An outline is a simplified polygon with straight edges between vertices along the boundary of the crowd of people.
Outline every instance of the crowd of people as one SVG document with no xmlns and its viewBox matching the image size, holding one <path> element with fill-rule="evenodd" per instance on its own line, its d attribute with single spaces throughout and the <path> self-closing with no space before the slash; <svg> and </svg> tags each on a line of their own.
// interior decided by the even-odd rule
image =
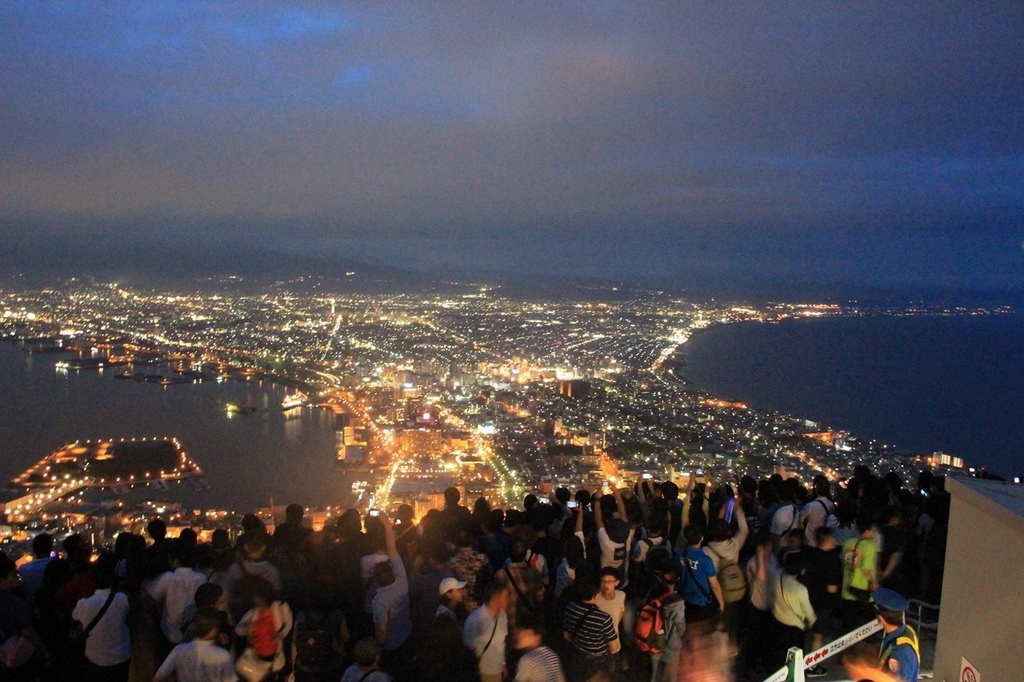
<svg viewBox="0 0 1024 682">
<path fill-rule="evenodd" d="M 492 508 L 483 498 L 465 507 L 456 488 L 445 491 L 445 505 L 416 520 L 408 504 L 394 513 L 350 509 L 316 533 L 303 523 L 303 507 L 293 504 L 271 534 L 255 515 L 246 516 L 234 542 L 224 529 L 202 543 L 189 528 L 170 539 L 160 518 L 151 520 L 144 535 L 121 532 L 112 546 L 96 553 L 78 534 L 65 537 L 56 553 L 53 538 L 44 532 L 33 538 L 34 559 L 19 565 L 0 555 L 0 680 L 207 681 L 240 679 L 351 682 L 462 680 L 537 682 L 637 680 L 759 680 L 783 665 L 790 646 L 807 650 L 878 617 L 891 644 L 875 664 L 897 679 L 917 679 L 918 642 L 901 618 L 908 596 L 938 603 L 950 502 L 941 479 L 925 471 L 911 488 L 892 472 L 881 479 L 860 466 L 843 486 L 817 475 L 808 489 L 796 479 L 744 477 L 712 482 L 690 474 L 687 490 L 647 477 L 633 488 L 555 489 L 549 502 L 528 494 L 519 509 Z M 820 665 L 807 671 L 809 677 L 826 674 Z"/>
</svg>

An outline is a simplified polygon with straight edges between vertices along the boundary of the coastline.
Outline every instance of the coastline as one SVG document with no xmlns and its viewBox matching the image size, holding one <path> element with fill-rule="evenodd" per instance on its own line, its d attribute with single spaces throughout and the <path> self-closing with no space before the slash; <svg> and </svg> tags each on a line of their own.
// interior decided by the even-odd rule
<svg viewBox="0 0 1024 682">
<path fill-rule="evenodd" d="M 1024 377 L 1024 343 L 1024 318 L 1017 312 L 991 316 L 953 315 L 842 315 L 763 322 L 749 320 L 719 323 L 697 330 L 671 355 L 671 371 L 688 389 L 702 391 L 724 399 L 741 401 L 761 411 L 775 411 L 821 423 L 825 427 L 846 431 L 859 438 L 884 442 L 907 454 L 942 452 L 967 459 L 970 466 L 983 466 L 1002 475 L 1016 475 L 1024 466 L 1018 464 L 1011 443 L 1024 441 L 1024 431 L 1002 407 L 1024 400 L 1024 392 L 1012 377 Z M 992 367 L 994 354 L 999 361 Z"/>
</svg>

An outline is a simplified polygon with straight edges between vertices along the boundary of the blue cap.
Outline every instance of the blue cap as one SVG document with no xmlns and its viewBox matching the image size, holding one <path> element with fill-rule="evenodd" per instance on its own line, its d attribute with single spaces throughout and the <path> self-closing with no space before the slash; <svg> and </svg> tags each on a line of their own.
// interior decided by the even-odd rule
<svg viewBox="0 0 1024 682">
<path fill-rule="evenodd" d="M 872 593 L 876 608 L 885 611 L 895 613 L 903 612 L 909 609 L 909 604 L 908 600 L 897 592 L 887 588 L 879 588 Z"/>
</svg>

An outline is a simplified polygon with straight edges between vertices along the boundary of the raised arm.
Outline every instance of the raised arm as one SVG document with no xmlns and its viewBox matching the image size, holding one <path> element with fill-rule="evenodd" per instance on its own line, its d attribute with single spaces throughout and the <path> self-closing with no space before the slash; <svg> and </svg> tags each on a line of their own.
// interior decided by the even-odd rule
<svg viewBox="0 0 1024 682">
<path fill-rule="evenodd" d="M 616 486 L 611 486 L 611 492 L 615 501 L 620 520 L 627 521 L 627 515 L 624 501 L 620 490 Z"/>
<path fill-rule="evenodd" d="M 400 558 L 396 543 L 396 539 L 394 533 L 390 520 L 386 512 L 381 511 L 378 517 L 384 528 L 386 548 L 388 553 L 389 559 L 395 560 Z"/>
<path fill-rule="evenodd" d="M 738 526 L 738 530 L 735 536 L 736 543 L 742 547 L 745 543 L 749 535 L 749 528 L 743 508 L 741 498 L 736 497 L 733 512 Z"/>
</svg>

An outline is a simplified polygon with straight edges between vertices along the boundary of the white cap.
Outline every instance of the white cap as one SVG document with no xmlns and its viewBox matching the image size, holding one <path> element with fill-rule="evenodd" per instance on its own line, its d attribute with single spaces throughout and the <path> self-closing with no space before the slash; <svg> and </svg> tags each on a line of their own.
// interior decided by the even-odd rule
<svg viewBox="0 0 1024 682">
<path fill-rule="evenodd" d="M 442 596 L 453 589 L 460 589 L 465 587 L 467 583 L 456 579 L 456 578 L 449 577 L 441 580 L 439 587 L 439 594 Z"/>
</svg>

